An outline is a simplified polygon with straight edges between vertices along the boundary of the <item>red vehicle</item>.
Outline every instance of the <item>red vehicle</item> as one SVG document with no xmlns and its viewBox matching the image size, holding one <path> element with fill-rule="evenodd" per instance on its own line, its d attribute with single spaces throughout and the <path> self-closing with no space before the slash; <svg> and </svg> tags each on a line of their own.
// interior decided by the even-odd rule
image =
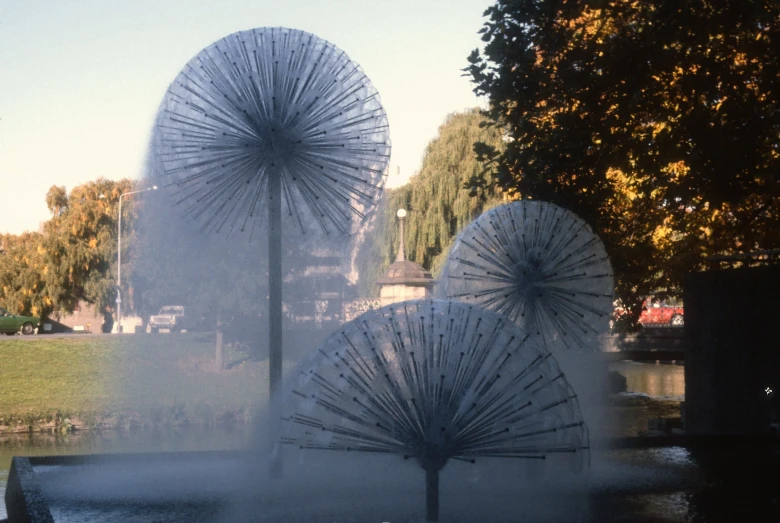
<svg viewBox="0 0 780 523">
<path fill-rule="evenodd" d="M 639 318 L 639 324 L 646 326 L 663 326 L 682 327 L 684 324 L 684 310 L 682 305 L 676 305 L 652 296 L 645 299 L 643 303 L 643 309 Z M 617 318 L 624 314 L 624 309 L 619 306 L 615 308 L 614 318 Z"/>
<path fill-rule="evenodd" d="M 682 306 L 677 306 L 656 298 L 651 297 L 644 300 L 642 313 L 639 318 L 639 323 L 643 325 L 668 325 L 681 328 L 684 324 L 684 311 Z"/>
</svg>

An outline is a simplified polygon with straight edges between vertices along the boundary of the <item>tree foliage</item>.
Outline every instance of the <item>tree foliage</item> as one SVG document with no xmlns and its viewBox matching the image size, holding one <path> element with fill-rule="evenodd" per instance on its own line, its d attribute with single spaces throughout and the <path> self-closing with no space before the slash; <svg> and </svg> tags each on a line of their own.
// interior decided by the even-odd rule
<svg viewBox="0 0 780 523">
<path fill-rule="evenodd" d="M 12 312 L 18 314 L 42 316 L 52 311 L 53 302 L 46 292 L 46 280 L 48 269 L 42 245 L 42 235 L 34 232 L 26 232 L 20 235 L 0 235 L 0 305 Z"/>
<path fill-rule="evenodd" d="M 267 350 L 268 336 L 268 260 L 267 231 L 258 230 L 253 233 L 206 234 L 175 205 L 176 195 L 167 190 L 161 190 L 159 195 L 146 205 L 138 226 L 138 258 L 132 278 L 138 312 L 146 319 L 165 305 L 184 305 L 187 315 L 199 328 L 217 331 L 216 356 L 217 368 L 221 368 L 222 334 L 246 342 L 254 359 L 263 358 Z M 313 298 L 314 278 L 303 278 L 308 251 L 326 244 L 327 240 L 292 238 L 283 238 L 284 302 L 288 304 L 304 297 Z M 295 282 L 306 282 L 299 290 Z"/>
<path fill-rule="evenodd" d="M 53 216 L 43 224 L 42 232 L 3 236 L 4 252 L 0 258 L 0 303 L 15 312 L 46 317 L 53 311 L 72 312 L 80 300 L 95 305 L 97 310 L 108 312 L 115 300 L 118 202 L 121 194 L 134 190 L 134 182 L 128 179 L 113 181 L 102 178 L 73 188 L 69 194 L 62 186 L 51 186 L 46 196 L 46 203 Z M 123 268 L 128 277 L 131 271 L 133 258 L 135 210 L 134 202 L 124 199 L 123 204 Z"/>
<path fill-rule="evenodd" d="M 480 157 L 495 164 L 497 184 L 504 190 L 562 205 L 588 221 L 601 236 L 610 254 L 617 279 L 617 294 L 638 318 L 642 296 L 658 289 L 679 293 L 683 273 L 705 266 L 706 256 L 752 251 L 780 245 L 780 52 L 780 7 L 772 0 L 741 0 L 668 2 L 610 1 L 500 0 L 486 11 L 483 54 L 473 51 L 467 71 L 475 83 L 475 91 L 490 98 L 489 116 L 512 138 L 504 151 L 479 145 Z"/>
<path fill-rule="evenodd" d="M 438 276 L 446 257 L 450 244 L 459 231 L 486 209 L 502 201 L 501 192 L 492 184 L 487 191 L 463 186 L 486 169 L 474 152 L 474 143 L 481 142 L 501 151 L 503 146 L 502 134 L 495 128 L 486 126 L 487 121 L 476 108 L 463 112 L 448 115 L 435 138 L 426 147 L 420 171 L 414 175 L 406 185 L 386 192 L 377 214 L 373 229 L 361 247 L 358 257 L 358 267 L 360 275 L 360 291 L 362 295 L 376 295 L 375 281 L 383 274 L 396 257 L 398 238 L 397 209 L 404 208 L 408 211 L 405 223 L 405 251 L 407 258 L 418 263 Z M 490 183 L 494 182 L 488 172 L 485 179 Z"/>
<path fill-rule="evenodd" d="M 207 235 L 181 217 L 179 209 L 173 207 L 170 195 L 161 194 L 145 211 L 142 217 L 138 246 L 140 258 L 133 275 L 138 310 L 146 317 L 156 313 L 163 305 L 184 305 L 190 318 L 204 322 L 203 327 L 211 328 L 221 321 L 227 323 L 234 315 L 248 315 L 256 318 L 267 310 L 267 258 L 262 239 L 252 244 L 243 237 L 235 238 L 217 234 Z"/>
<path fill-rule="evenodd" d="M 47 194 L 47 203 L 53 216 L 44 226 L 44 241 L 51 281 L 49 288 L 53 300 L 62 310 L 71 311 L 80 300 L 95 305 L 97 310 L 104 311 L 112 307 L 116 294 L 117 226 L 119 195 L 134 190 L 134 184 L 131 180 L 111 181 L 102 178 L 73 188 L 67 198 L 63 198 L 64 188 L 53 186 Z M 133 202 L 125 199 L 123 203 L 123 252 L 133 244 L 132 221 Z"/>
</svg>

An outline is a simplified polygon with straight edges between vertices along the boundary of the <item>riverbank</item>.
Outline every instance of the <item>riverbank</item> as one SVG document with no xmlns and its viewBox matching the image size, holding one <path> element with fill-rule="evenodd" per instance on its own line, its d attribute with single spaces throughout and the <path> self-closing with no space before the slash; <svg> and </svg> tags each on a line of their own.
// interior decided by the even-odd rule
<svg viewBox="0 0 780 523">
<path fill-rule="evenodd" d="M 136 404 L 136 410 L 102 418 L 94 413 L 84 422 L 74 415 L 65 433 L 39 420 L 31 425 L 33 432 L 17 425 L 0 434 L 0 491 L 4 493 L 11 457 L 18 455 L 49 455 L 204 450 L 239 450 L 251 445 L 260 425 L 251 422 L 267 396 L 266 363 L 242 361 L 243 353 L 228 350 L 229 369 L 217 374 L 209 364 L 213 348 L 212 340 L 197 335 L 171 336 L 132 336 L 132 342 L 107 336 L 97 338 L 102 343 L 109 343 L 100 348 L 88 369 L 109 373 L 110 378 L 90 390 L 104 399 L 107 405 Z M 606 406 L 609 415 L 598 418 L 612 429 L 600 431 L 613 438 L 638 436 L 647 433 L 649 419 L 679 417 L 680 398 L 670 397 L 679 394 L 682 366 L 619 362 L 609 366 L 628 376 L 629 393 L 613 394 Z M 37 358 L 52 368 L 59 368 L 71 357 L 88 355 L 90 348 L 61 347 L 63 354 L 45 356 L 25 353 L 28 373 L 34 370 Z M 167 405 L 163 402 L 184 381 L 192 398 Z M 53 394 L 50 398 L 53 405 L 62 406 L 79 401 L 85 396 Z M 13 353 L 6 339 L 0 342 L 0 358 Z M 3 389 L 10 390 L 6 380 L 0 382 L 0 399 L 8 403 Z M 115 367 L 120 359 L 130 367 L 125 370 Z M 244 400 L 255 397 L 257 401 L 254 407 Z M 19 342 L 32 347 L 39 340 Z M 200 366 L 185 362 L 200 358 Z M 0 521 L 6 515 L 0 502 Z M 80 380 L 71 377 L 71 386 Z"/>
<path fill-rule="evenodd" d="M 0 339 L 0 434 L 42 432 L 52 434 L 65 434 L 80 430 L 103 429 L 133 430 L 194 425 L 230 425 L 253 422 L 266 405 L 268 396 L 268 360 L 250 361 L 247 354 L 230 346 L 225 347 L 225 369 L 219 372 L 214 367 L 215 336 L 212 332 L 151 335 L 46 337 Z M 650 400 L 615 397 L 609 409 L 616 424 L 614 436 L 635 435 L 647 429 L 647 418 L 679 417 L 679 404 L 684 394 L 683 368 L 679 366 L 620 362 L 609 366 L 626 377 L 629 391 L 645 393 L 656 398 Z M 288 337 L 285 354 L 299 358 L 305 341 Z M 296 364 L 289 359 L 284 365 L 285 373 Z"/>
<path fill-rule="evenodd" d="M 225 369 L 218 372 L 214 366 L 214 334 L 185 333 L 156 335 L 55 338 L 40 337 L 34 340 L 0 340 L 0 429 L 0 433 L 35 432 L 66 433 L 75 430 L 117 428 L 128 429 L 175 425 L 249 422 L 265 405 L 268 395 L 268 361 L 250 361 L 247 354 L 231 347 L 225 347 Z M 293 365 L 285 362 L 286 371 Z"/>
</svg>

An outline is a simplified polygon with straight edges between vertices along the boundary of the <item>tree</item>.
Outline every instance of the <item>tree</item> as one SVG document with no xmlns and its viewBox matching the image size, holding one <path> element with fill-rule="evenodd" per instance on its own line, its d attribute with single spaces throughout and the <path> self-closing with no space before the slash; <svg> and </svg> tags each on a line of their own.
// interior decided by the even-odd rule
<svg viewBox="0 0 780 523">
<path fill-rule="evenodd" d="M 563 205 L 589 222 L 602 238 L 614 264 L 617 296 L 630 307 L 633 321 L 639 317 L 642 295 L 658 290 L 679 294 L 683 273 L 706 266 L 705 257 L 776 247 L 780 241 L 780 52 L 780 6 L 772 0 L 742 0 L 666 2 L 608 1 L 500 0 L 484 14 L 489 18 L 482 29 L 485 50 L 472 52 L 467 70 L 475 83 L 475 92 L 490 99 L 489 116 L 511 139 L 503 152 L 486 145 L 477 148 L 481 158 L 496 167 L 496 182 L 503 190 Z"/>
<path fill-rule="evenodd" d="M 38 233 L 26 232 L 20 235 L 0 235 L 0 283 L 0 305 L 12 312 L 18 314 L 45 317 L 53 310 L 53 301 L 46 291 L 45 279 L 47 275 L 47 266 L 42 245 L 42 235 Z"/>
<path fill-rule="evenodd" d="M 400 207 L 409 210 L 405 224 L 405 250 L 407 257 L 438 275 L 446 259 L 450 244 L 459 231 L 485 210 L 502 201 L 501 192 L 493 185 L 483 192 L 463 185 L 484 171 L 484 165 L 478 161 L 473 149 L 475 143 L 480 142 L 502 151 L 503 143 L 501 134 L 496 128 L 486 127 L 487 121 L 477 108 L 448 115 L 435 138 L 426 147 L 420 171 L 414 175 L 406 185 L 386 192 L 377 214 L 374 230 L 361 247 L 358 259 L 361 295 L 376 295 L 375 282 L 386 270 L 395 257 L 398 242 L 396 212 Z M 486 181 L 492 182 L 489 172 Z"/>
<path fill-rule="evenodd" d="M 156 312 L 163 305 L 183 305 L 191 321 L 198 322 L 201 327 L 216 330 L 215 369 L 223 369 L 223 340 L 238 329 L 251 337 L 250 356 L 259 360 L 267 341 L 268 275 L 265 234 L 257 231 L 251 238 L 248 234 L 205 234 L 190 220 L 184 219 L 179 208 L 175 206 L 175 195 L 163 189 L 154 199 L 147 202 L 139 224 L 138 262 L 133 277 L 137 307 L 148 315 Z M 296 248 L 292 241 L 283 245 L 287 250 Z M 285 260 L 294 260 L 295 256 L 286 251 Z"/>
<path fill-rule="evenodd" d="M 69 194 L 63 186 L 52 186 L 46 196 L 46 202 L 53 216 L 44 224 L 42 233 L 25 233 L 19 236 L 5 235 L 2 239 L 4 253 L 0 258 L 0 302 L 13 311 L 45 317 L 55 310 L 71 313 L 80 300 L 93 305 L 108 318 L 115 297 L 116 263 L 117 206 L 120 194 L 134 189 L 134 182 L 130 180 L 110 181 L 102 178 L 76 187 Z M 130 271 L 134 257 L 134 226 L 136 214 L 135 206 L 130 201 L 123 209 L 123 252 L 127 253 L 124 271 Z"/>
<path fill-rule="evenodd" d="M 205 233 L 194 220 L 187 219 L 175 204 L 177 196 L 174 190 L 164 189 L 146 204 L 138 225 L 138 261 L 133 274 L 137 309 L 146 315 L 156 313 L 163 305 L 183 305 L 189 317 L 203 328 L 216 331 L 215 369 L 223 369 L 223 342 L 231 339 L 246 342 L 252 359 L 259 360 L 266 356 L 268 344 L 268 283 L 267 230 L 260 229 L 250 232 Z M 337 238 L 314 237 L 302 239 L 292 235 L 282 243 L 284 266 L 283 298 L 286 305 L 301 301 L 314 301 L 315 291 L 329 276 L 316 274 L 316 267 L 311 267 L 312 253 L 319 250 L 339 250 Z M 289 339 L 285 333 L 285 350 L 289 349 Z M 313 341 L 323 334 L 311 332 Z"/>
<path fill-rule="evenodd" d="M 135 183 L 128 179 L 113 181 L 101 178 L 76 187 L 68 195 L 64 187 L 52 186 L 45 199 L 53 217 L 45 224 L 42 245 L 46 259 L 46 271 L 44 276 L 46 291 L 57 309 L 71 312 L 80 300 L 91 304 L 108 316 L 116 296 L 117 221 L 119 196 L 135 189 Z M 133 226 L 135 219 L 135 205 L 131 202 L 123 202 L 123 252 L 131 252 L 134 241 Z M 132 256 L 124 256 L 125 260 L 133 260 Z M 129 271 L 129 267 L 122 270 Z"/>
</svg>

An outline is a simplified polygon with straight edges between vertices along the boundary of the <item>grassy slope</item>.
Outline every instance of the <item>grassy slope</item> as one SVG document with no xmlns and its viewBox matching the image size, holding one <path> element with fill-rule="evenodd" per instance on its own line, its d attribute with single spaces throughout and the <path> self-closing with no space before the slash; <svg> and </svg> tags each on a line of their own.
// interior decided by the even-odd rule
<svg viewBox="0 0 780 523">
<path fill-rule="evenodd" d="M 243 354 L 228 350 L 225 359 L 229 369 L 218 374 L 213 368 L 214 346 L 213 337 L 196 334 L 163 334 L 156 336 L 93 337 L 89 338 L 47 338 L 42 336 L 34 340 L 0 339 L 0 417 L 28 413 L 56 412 L 73 413 L 134 410 L 146 414 L 152 409 L 181 405 L 185 408 L 218 411 L 264 405 L 267 399 L 267 361 L 253 362 L 243 361 Z"/>
<path fill-rule="evenodd" d="M 10 339 L 0 341 L 0 413 L 4 414 L 52 409 L 68 411 L 96 409 L 107 401 L 109 376 L 103 371 L 112 367 L 111 345 L 96 338 L 55 339 L 43 337 L 34 341 L 25 341 Z"/>
</svg>

